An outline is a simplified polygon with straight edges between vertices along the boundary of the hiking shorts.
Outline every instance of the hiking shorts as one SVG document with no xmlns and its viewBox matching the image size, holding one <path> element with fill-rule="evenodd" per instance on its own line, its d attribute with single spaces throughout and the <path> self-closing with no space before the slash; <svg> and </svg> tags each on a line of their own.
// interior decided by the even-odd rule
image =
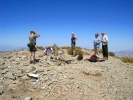
<svg viewBox="0 0 133 100">
<path fill-rule="evenodd" d="M 73 50 L 75 50 L 75 44 L 71 44 L 72 51 Z"/>
<path fill-rule="evenodd" d="M 30 53 L 31 52 L 35 52 L 36 50 L 35 46 L 34 48 L 29 48 Z"/>
</svg>

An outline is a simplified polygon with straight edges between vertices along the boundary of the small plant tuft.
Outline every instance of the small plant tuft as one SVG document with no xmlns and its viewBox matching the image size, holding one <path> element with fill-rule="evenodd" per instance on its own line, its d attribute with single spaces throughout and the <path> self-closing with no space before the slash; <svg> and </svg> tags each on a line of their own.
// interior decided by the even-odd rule
<svg viewBox="0 0 133 100">
<path fill-rule="evenodd" d="M 36 49 L 43 50 L 44 50 L 44 47 L 40 46 L 36 46 Z"/>
<path fill-rule="evenodd" d="M 113 52 L 108 52 L 109 56 L 115 56 L 115 53 Z"/>
<path fill-rule="evenodd" d="M 127 63 L 133 63 L 133 58 L 125 57 L 121 57 L 121 61 Z"/>
</svg>

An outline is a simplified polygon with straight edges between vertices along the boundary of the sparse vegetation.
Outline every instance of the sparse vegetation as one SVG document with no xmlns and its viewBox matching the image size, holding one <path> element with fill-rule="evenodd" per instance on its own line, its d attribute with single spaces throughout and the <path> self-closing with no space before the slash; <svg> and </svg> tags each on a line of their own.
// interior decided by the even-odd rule
<svg viewBox="0 0 133 100">
<path fill-rule="evenodd" d="M 115 53 L 113 52 L 108 52 L 109 56 L 115 56 Z M 99 53 L 102 53 L 102 49 L 99 49 Z M 94 49 L 91 50 L 94 51 Z"/>
<path fill-rule="evenodd" d="M 125 57 L 121 57 L 121 61 L 127 63 L 133 63 L 133 58 Z"/>
<path fill-rule="evenodd" d="M 102 49 L 99 49 L 99 53 L 102 53 Z M 93 51 L 94 51 L 94 49 L 90 50 Z"/>
<path fill-rule="evenodd" d="M 102 53 L 102 49 L 99 49 L 99 53 Z"/>
<path fill-rule="evenodd" d="M 109 56 L 115 56 L 115 53 L 113 52 L 108 52 Z"/>
<path fill-rule="evenodd" d="M 36 49 L 44 50 L 45 48 L 41 46 L 36 46 Z"/>
<path fill-rule="evenodd" d="M 64 46 L 59 48 L 63 49 L 70 49 L 72 47 L 66 46 Z"/>
<path fill-rule="evenodd" d="M 80 47 L 75 47 L 75 55 L 83 55 L 84 52 L 82 51 Z M 67 52 L 70 56 L 72 53 L 72 49 L 71 48 L 67 48 Z"/>
</svg>

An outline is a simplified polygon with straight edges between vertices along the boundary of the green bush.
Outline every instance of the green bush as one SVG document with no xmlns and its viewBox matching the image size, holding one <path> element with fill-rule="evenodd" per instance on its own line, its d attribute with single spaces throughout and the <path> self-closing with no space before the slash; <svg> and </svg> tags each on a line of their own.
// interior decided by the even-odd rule
<svg viewBox="0 0 133 100">
<path fill-rule="evenodd" d="M 113 52 L 109 52 L 107 53 L 111 56 L 115 56 L 115 53 Z"/>
<path fill-rule="evenodd" d="M 75 49 L 75 55 L 83 55 L 84 52 L 78 47 L 76 48 Z M 68 55 L 72 55 L 72 50 L 73 49 L 69 48 L 67 50 Z"/>
<path fill-rule="evenodd" d="M 121 57 L 121 61 L 127 63 L 133 63 L 133 58 L 123 57 Z"/>
</svg>

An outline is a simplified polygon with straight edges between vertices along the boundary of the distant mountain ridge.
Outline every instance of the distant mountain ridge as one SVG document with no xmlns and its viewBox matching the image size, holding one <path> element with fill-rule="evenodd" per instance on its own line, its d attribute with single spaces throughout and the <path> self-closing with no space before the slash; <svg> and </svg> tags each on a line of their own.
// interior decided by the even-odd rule
<svg viewBox="0 0 133 100">
<path fill-rule="evenodd" d="M 28 49 L 28 47 L 21 46 L 17 46 L 7 45 L 0 45 L 0 50 L 1 52 L 6 51 L 18 50 L 23 49 Z"/>
<path fill-rule="evenodd" d="M 124 56 L 131 58 L 133 58 L 133 50 L 122 50 L 124 51 L 120 51 L 114 52 L 117 57 L 126 57 Z"/>
</svg>

